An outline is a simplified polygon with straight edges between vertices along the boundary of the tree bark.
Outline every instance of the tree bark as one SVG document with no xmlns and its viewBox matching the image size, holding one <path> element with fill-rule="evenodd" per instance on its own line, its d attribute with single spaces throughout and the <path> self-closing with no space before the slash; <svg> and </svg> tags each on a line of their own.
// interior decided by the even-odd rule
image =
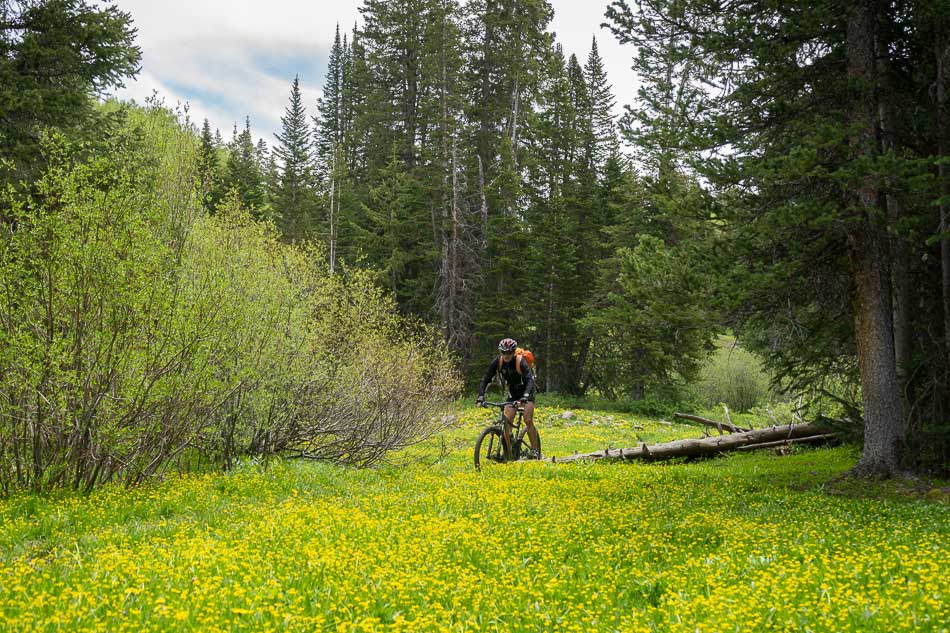
<svg viewBox="0 0 950 633">
<path fill-rule="evenodd" d="M 721 423 L 698 416 L 680 413 L 675 413 L 674 417 L 687 420 L 694 421 L 709 427 L 715 428 L 721 432 L 722 430 L 726 430 L 732 433 L 740 433 L 752 430 L 738 427 L 731 423 Z"/>
<path fill-rule="evenodd" d="M 329 219 L 329 273 L 332 277 L 335 271 L 336 255 L 336 229 L 334 207 L 336 194 L 338 146 L 334 144 L 331 166 L 330 202 Z"/>
<path fill-rule="evenodd" d="M 609 448 L 599 451 L 562 457 L 552 457 L 551 462 L 558 463 L 596 459 L 661 460 L 679 457 L 703 457 L 741 449 L 764 448 L 805 441 L 824 441 L 835 438 L 825 428 L 812 424 L 800 424 L 775 427 L 770 427 L 747 432 L 701 439 L 686 439 L 648 446 L 644 444 L 635 448 Z"/>
<path fill-rule="evenodd" d="M 858 476 L 890 477 L 898 473 L 901 442 L 904 434 L 894 344 L 887 234 L 881 218 L 886 217 L 878 184 L 873 174 L 866 173 L 854 193 L 860 216 L 849 228 L 853 287 L 853 316 L 864 409 L 864 446 L 862 456 L 852 473 Z M 877 102 L 878 79 L 875 70 L 875 3 L 857 2 L 851 7 L 847 24 L 847 58 L 849 79 L 855 88 L 851 103 L 851 122 L 854 131 L 850 143 L 854 159 L 871 158 L 878 155 L 879 122 Z"/>
<path fill-rule="evenodd" d="M 515 78 L 513 87 L 512 100 L 512 114 L 511 133 L 512 155 L 512 160 L 516 169 L 518 165 L 518 122 L 520 99 L 520 91 L 518 79 Z"/>
<path fill-rule="evenodd" d="M 946 64 L 950 55 L 950 46 L 941 38 L 936 49 L 937 74 L 935 90 L 936 104 L 938 158 L 941 159 L 938 164 L 938 176 L 940 199 L 939 205 L 941 266 L 942 274 L 942 291 L 944 326 L 944 353 L 947 372 L 950 376 L 950 242 L 948 220 L 947 200 L 950 195 L 950 188 L 945 161 L 947 151 L 946 142 L 947 127 L 945 113 L 945 99 Z"/>
<path fill-rule="evenodd" d="M 888 178 L 884 195 L 887 212 L 887 221 L 892 230 L 890 245 L 893 332 L 897 378 L 901 393 L 902 419 L 906 421 L 910 410 L 906 395 L 906 388 L 912 363 L 912 350 L 911 309 L 912 293 L 910 284 L 911 252 L 905 237 L 899 233 L 898 229 L 906 213 L 903 197 L 899 189 L 899 180 L 895 174 Z M 880 82 L 886 89 L 886 94 L 882 95 L 879 105 L 879 120 L 882 148 L 885 153 L 896 154 L 897 148 L 894 108 L 890 95 L 892 91 L 889 78 L 890 66 L 886 48 L 878 41 L 876 58 L 878 63 L 877 72 L 881 78 Z"/>
</svg>

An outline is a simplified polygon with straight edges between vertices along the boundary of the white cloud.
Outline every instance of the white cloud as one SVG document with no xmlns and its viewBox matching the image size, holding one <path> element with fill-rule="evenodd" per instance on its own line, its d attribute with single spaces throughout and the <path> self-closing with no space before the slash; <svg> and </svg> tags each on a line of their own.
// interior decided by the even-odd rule
<svg viewBox="0 0 950 633">
<path fill-rule="evenodd" d="M 608 1 L 598 2 L 579 2 L 575 0 L 550 0 L 555 12 L 551 27 L 556 34 L 556 40 L 562 44 L 566 57 L 575 54 L 582 67 L 586 62 L 591 49 L 592 37 L 596 37 L 599 54 L 603 60 L 608 79 L 617 98 L 618 110 L 626 103 L 631 103 L 635 97 L 637 84 L 635 75 L 631 68 L 634 49 L 631 45 L 621 46 L 609 30 L 600 26 L 605 20 L 604 15 Z"/>
<path fill-rule="evenodd" d="M 272 144 L 286 105 L 294 73 L 299 73 L 304 102 L 310 115 L 316 114 L 316 101 L 325 77 L 328 54 L 339 22 L 342 33 L 348 33 L 359 19 L 360 0 L 325 1 L 274 0 L 264 3 L 242 0 L 116 0 L 115 5 L 131 14 L 139 31 L 138 42 L 143 50 L 143 70 L 138 80 L 116 94 L 141 100 L 155 89 L 171 103 L 189 102 L 193 119 L 199 122 L 205 117 L 228 138 L 233 125 L 242 126 L 246 115 L 250 116 L 254 134 Z M 606 5 L 572 0 L 551 0 L 556 14 L 552 26 L 567 55 L 575 53 L 583 66 L 591 47 L 591 38 L 594 34 L 617 100 L 617 113 L 635 97 L 635 86 L 630 64 L 633 48 L 620 46 L 609 32 L 600 28 Z"/>
<path fill-rule="evenodd" d="M 243 126 L 245 116 L 250 116 L 254 134 L 272 144 L 287 102 L 294 74 L 300 74 L 301 90 L 309 114 L 314 114 L 337 21 L 347 30 L 358 15 L 354 2 L 302 2 L 291 0 L 272 0 L 265 5 L 260 2 L 211 0 L 168 0 L 160 3 L 149 0 L 119 0 L 115 3 L 121 10 L 131 13 L 143 53 L 143 69 L 138 79 L 116 95 L 141 100 L 155 89 L 172 104 L 179 101 L 190 103 L 192 118 L 200 122 L 205 117 L 228 138 L 234 124 Z"/>
</svg>

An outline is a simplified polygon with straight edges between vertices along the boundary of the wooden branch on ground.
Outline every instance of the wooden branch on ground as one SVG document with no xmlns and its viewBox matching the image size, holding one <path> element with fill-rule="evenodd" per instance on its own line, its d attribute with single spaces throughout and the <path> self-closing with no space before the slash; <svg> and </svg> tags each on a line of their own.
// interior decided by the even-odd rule
<svg viewBox="0 0 950 633">
<path fill-rule="evenodd" d="M 731 418 L 729 412 L 728 408 L 726 404 L 723 404 L 724 413 L 727 424 L 731 426 L 735 426 L 733 423 Z M 752 429 L 747 429 L 750 430 Z"/>
<path fill-rule="evenodd" d="M 674 416 L 675 417 L 692 421 L 697 422 L 709 427 L 719 429 L 721 434 L 722 428 L 732 433 L 740 433 L 749 431 L 752 429 L 746 429 L 735 425 L 730 422 L 726 423 L 722 423 L 693 415 L 680 413 L 675 413 Z"/>
<path fill-rule="evenodd" d="M 828 433 L 826 428 L 811 424 L 799 424 L 770 427 L 726 435 L 710 437 L 702 439 L 686 439 L 648 446 L 644 443 L 635 448 L 609 448 L 599 451 L 550 459 L 555 463 L 602 459 L 630 459 L 659 460 L 677 457 L 694 457 L 707 456 L 741 449 L 748 450 L 801 442 L 823 441 L 831 439 L 836 436 Z"/>
<path fill-rule="evenodd" d="M 837 439 L 837 435 L 833 433 L 824 434 L 785 440 L 742 446 L 734 450 L 754 450 L 799 443 L 825 442 Z"/>
</svg>

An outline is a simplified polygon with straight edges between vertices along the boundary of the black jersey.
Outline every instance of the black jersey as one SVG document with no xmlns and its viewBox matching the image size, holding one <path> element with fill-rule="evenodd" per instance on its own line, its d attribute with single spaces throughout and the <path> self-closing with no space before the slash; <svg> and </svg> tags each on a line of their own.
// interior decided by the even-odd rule
<svg viewBox="0 0 950 633">
<path fill-rule="evenodd" d="M 510 398 L 532 400 L 534 399 L 536 389 L 532 371 L 526 359 L 520 356 L 521 368 L 521 373 L 519 373 L 516 366 L 519 356 L 515 354 L 509 362 L 503 362 L 500 356 L 496 357 L 489 366 L 482 380 L 479 390 L 479 398 L 483 398 L 487 387 L 496 375 L 501 375 L 507 387 Z"/>
</svg>

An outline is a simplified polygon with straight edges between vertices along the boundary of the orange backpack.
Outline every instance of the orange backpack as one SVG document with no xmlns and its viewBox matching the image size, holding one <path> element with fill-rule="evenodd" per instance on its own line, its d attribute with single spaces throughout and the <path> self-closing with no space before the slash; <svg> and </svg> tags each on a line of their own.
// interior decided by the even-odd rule
<svg viewBox="0 0 950 633">
<path fill-rule="evenodd" d="M 523 357 L 527 362 L 530 370 L 533 372 L 535 367 L 535 359 L 533 354 L 531 351 L 519 347 L 515 350 L 516 370 L 519 375 L 522 375 L 521 361 Z M 504 360 L 499 356 L 499 368 L 500 368 Z"/>
</svg>

